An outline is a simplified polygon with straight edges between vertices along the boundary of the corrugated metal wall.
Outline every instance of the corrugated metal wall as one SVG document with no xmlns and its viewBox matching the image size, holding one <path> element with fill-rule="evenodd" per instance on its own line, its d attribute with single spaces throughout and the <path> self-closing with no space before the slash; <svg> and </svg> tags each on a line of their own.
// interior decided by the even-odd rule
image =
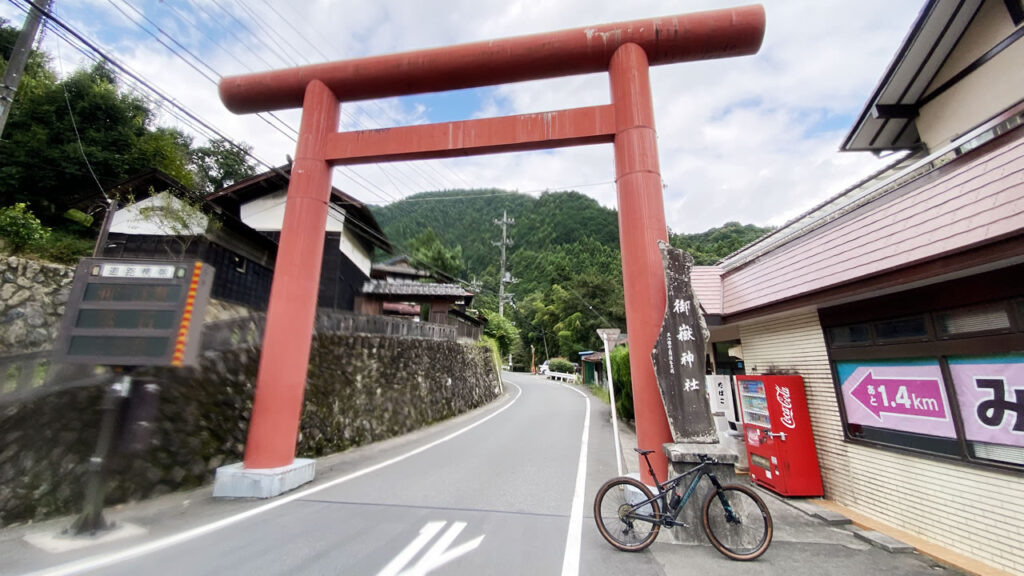
<svg viewBox="0 0 1024 576">
<path fill-rule="evenodd" d="M 767 320 L 739 326 L 744 359 L 749 374 L 763 373 L 773 368 L 795 370 L 804 378 L 825 489 L 826 497 L 893 526 L 912 532 L 961 553 L 1018 574 L 1024 574 L 1024 474 L 987 469 L 905 452 L 871 447 L 845 442 L 823 335 L 815 310 L 805 310 Z"/>
</svg>

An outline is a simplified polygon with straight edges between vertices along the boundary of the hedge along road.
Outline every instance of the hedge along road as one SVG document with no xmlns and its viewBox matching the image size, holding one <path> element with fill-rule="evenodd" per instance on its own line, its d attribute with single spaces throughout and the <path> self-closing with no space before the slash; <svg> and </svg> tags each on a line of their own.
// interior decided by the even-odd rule
<svg viewBox="0 0 1024 576">
<path fill-rule="evenodd" d="M 362 574 L 392 576 L 407 574 L 582 574 L 663 573 L 650 555 L 617 553 L 599 537 L 592 518 L 593 496 L 600 484 L 616 474 L 608 407 L 580 389 L 528 375 L 506 373 L 507 397 L 484 409 L 400 439 L 356 450 L 329 466 L 321 466 L 314 485 L 271 501 L 246 503 L 244 512 L 218 518 L 215 509 L 223 503 L 208 500 L 192 525 L 181 521 L 173 534 L 151 525 L 149 538 L 121 541 L 115 549 L 77 554 L 77 561 L 59 555 L 44 563 L 26 562 L 41 574 Z"/>
</svg>

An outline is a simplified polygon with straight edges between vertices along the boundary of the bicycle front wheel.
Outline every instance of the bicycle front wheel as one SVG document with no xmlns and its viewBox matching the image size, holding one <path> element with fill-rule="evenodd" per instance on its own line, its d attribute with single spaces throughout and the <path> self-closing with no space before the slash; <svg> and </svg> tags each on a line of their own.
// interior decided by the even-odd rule
<svg viewBox="0 0 1024 576">
<path fill-rule="evenodd" d="M 749 488 L 738 485 L 725 485 L 709 494 L 703 506 L 703 528 L 712 545 L 722 554 L 734 560 L 752 560 L 763 554 L 770 544 L 773 533 L 773 523 L 767 507 L 760 497 Z"/>
<path fill-rule="evenodd" d="M 648 547 L 656 539 L 661 525 L 649 520 L 637 518 L 637 514 L 650 518 L 659 518 L 660 510 L 657 500 L 633 510 L 635 506 L 654 497 L 649 490 L 641 481 L 626 477 L 612 478 L 600 488 L 595 499 L 594 514 L 599 532 L 614 547 L 624 551 L 640 551 Z"/>
</svg>

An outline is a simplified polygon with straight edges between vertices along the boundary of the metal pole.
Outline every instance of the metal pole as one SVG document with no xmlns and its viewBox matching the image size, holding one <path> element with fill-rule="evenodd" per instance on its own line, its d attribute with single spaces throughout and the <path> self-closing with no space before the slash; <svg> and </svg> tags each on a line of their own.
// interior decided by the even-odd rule
<svg viewBox="0 0 1024 576">
<path fill-rule="evenodd" d="M 103 471 L 107 457 L 110 451 L 116 428 L 118 408 L 123 400 L 131 393 L 131 376 L 126 374 L 109 387 L 104 400 L 101 427 L 94 455 L 90 458 L 88 480 L 83 511 L 68 530 L 77 535 L 85 533 L 94 533 L 111 527 L 103 518 L 103 510 L 105 495 Z"/>
<path fill-rule="evenodd" d="M 608 377 L 608 387 L 610 396 L 611 414 L 611 419 L 613 430 L 615 457 L 618 477 L 623 475 L 622 464 L 623 459 L 621 449 L 617 423 L 616 397 L 614 390 L 609 346 L 608 341 L 610 334 L 600 333 L 604 345 L 606 366 Z"/>
<path fill-rule="evenodd" d="M 13 99 L 20 83 L 21 78 L 41 21 L 41 13 L 34 5 L 30 5 L 29 11 L 15 45 L 0 85 L 0 136 L 2 136 L 6 121 L 13 103 Z M 48 12 L 52 0 L 45 0 L 40 7 Z"/>
<path fill-rule="evenodd" d="M 114 215 L 118 209 L 118 201 L 114 198 L 108 198 L 108 205 L 101 228 L 99 235 L 94 246 L 93 258 L 102 258 L 109 237 L 109 233 Z"/>
</svg>

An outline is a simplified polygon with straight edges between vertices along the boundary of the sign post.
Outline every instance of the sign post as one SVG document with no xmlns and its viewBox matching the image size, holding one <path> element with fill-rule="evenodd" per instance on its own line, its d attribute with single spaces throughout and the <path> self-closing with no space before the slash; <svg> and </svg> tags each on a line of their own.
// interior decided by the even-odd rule
<svg viewBox="0 0 1024 576">
<path fill-rule="evenodd" d="M 75 534 L 92 533 L 111 527 L 102 516 L 105 493 L 103 473 L 106 460 L 117 435 L 117 416 L 123 403 L 133 395 L 131 372 L 139 366 L 180 366 L 197 364 L 201 321 L 193 322 L 193 318 L 202 318 L 209 299 L 214 269 L 200 262 L 131 260 L 107 258 L 83 258 L 77 268 L 55 348 L 54 363 L 106 365 L 120 368 L 122 375 L 107 391 L 96 449 L 89 462 L 89 475 L 83 511 L 68 530 Z M 158 388 L 151 385 L 146 387 L 151 395 Z"/>
<path fill-rule="evenodd" d="M 615 459 L 617 467 L 617 475 L 622 477 L 622 457 L 617 422 L 616 399 L 614 388 L 610 356 L 610 350 L 609 341 L 613 342 L 611 348 L 616 344 L 620 334 L 620 329 L 598 329 L 597 332 L 603 341 L 607 373 L 608 377 L 608 387 L 610 399 L 611 413 L 611 417 L 614 439 Z"/>
</svg>

